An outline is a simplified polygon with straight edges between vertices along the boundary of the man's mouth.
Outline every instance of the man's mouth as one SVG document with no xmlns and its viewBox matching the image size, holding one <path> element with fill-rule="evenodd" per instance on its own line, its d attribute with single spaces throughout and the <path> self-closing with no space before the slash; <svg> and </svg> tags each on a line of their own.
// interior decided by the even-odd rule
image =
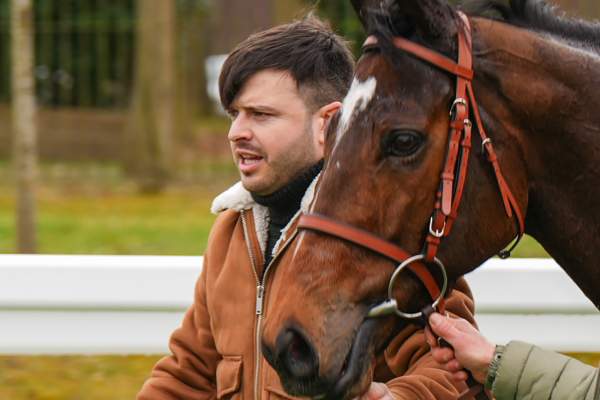
<svg viewBox="0 0 600 400">
<path fill-rule="evenodd" d="M 238 152 L 238 166 L 240 171 L 245 174 L 249 174 L 255 171 L 259 166 L 264 159 L 264 158 L 256 154 L 249 153 L 243 152 Z"/>
</svg>

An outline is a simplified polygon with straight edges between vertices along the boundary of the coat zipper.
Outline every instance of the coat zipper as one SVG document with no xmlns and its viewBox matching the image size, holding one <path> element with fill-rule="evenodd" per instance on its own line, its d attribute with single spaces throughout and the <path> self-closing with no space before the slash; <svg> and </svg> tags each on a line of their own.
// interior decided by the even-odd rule
<svg viewBox="0 0 600 400">
<path fill-rule="evenodd" d="M 257 273 L 256 260 L 251 244 L 247 223 L 245 209 L 240 212 L 242 222 L 243 230 L 252 267 L 257 286 L 256 289 L 256 306 L 255 311 L 257 318 L 256 325 L 255 348 L 256 355 L 255 356 L 254 399 L 260 399 L 260 393 L 259 382 L 261 358 L 261 332 L 265 295 L 265 286 L 267 279 L 268 273 L 274 262 L 295 235 L 290 236 L 286 242 L 282 244 L 265 269 L 261 280 Z"/>
<path fill-rule="evenodd" d="M 255 256 L 251 246 L 246 217 L 246 213 L 243 209 L 240 213 L 241 217 L 244 235 L 252 268 L 256 282 L 256 315 L 257 315 L 255 343 L 255 364 L 254 387 L 254 398 L 258 400 L 259 398 L 259 379 L 260 357 L 259 358 L 260 350 L 260 330 L 264 293 L 264 287 L 258 275 Z"/>
</svg>

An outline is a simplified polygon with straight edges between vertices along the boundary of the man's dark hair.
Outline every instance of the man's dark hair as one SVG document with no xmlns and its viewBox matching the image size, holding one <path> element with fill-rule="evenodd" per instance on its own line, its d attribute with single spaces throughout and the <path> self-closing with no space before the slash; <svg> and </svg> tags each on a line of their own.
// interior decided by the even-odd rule
<svg viewBox="0 0 600 400">
<path fill-rule="evenodd" d="M 221 102 L 225 110 L 229 110 L 232 103 L 246 82 L 254 74 L 265 69 L 274 69 L 288 72 L 296 82 L 306 106 L 313 112 L 324 105 L 343 98 L 349 88 L 353 75 L 354 63 L 352 54 L 345 40 L 335 34 L 324 22 L 311 15 L 303 19 L 251 35 L 233 50 L 224 63 L 219 80 L 219 86 Z"/>
</svg>

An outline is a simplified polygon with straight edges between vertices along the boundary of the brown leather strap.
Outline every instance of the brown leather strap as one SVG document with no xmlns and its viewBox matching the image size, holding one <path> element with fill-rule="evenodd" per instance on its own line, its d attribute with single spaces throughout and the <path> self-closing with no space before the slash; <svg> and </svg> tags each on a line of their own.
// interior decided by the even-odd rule
<svg viewBox="0 0 600 400">
<path fill-rule="evenodd" d="M 450 111 L 451 116 L 447 155 L 440 178 L 440 187 L 441 199 L 440 204 L 436 203 L 432 217 L 431 229 L 426 239 L 424 252 L 427 261 L 431 261 L 437 254 L 441 238 L 438 233 L 442 232 L 442 237 L 448 236 L 459 209 L 468 171 L 468 158 L 470 154 L 471 128 L 469 100 L 467 89 L 470 80 L 458 74 L 456 81 L 456 96 Z M 458 65 L 465 69 L 472 70 L 472 60 L 470 32 L 468 20 L 464 24 L 465 30 L 458 33 Z"/>
<path fill-rule="evenodd" d="M 464 190 L 467 174 L 468 176 L 468 162 L 470 154 L 471 144 L 471 132 L 472 128 L 469 123 L 465 128 L 463 138 L 461 145 L 462 151 L 459 169 L 460 173 L 458 177 L 457 186 L 455 197 L 452 210 L 448 217 L 445 232 L 445 236 L 448 236 L 451 232 L 454 222 L 458 215 L 458 210 L 461 203 L 462 197 Z"/>
<path fill-rule="evenodd" d="M 434 51 L 400 37 L 395 37 L 393 41 L 395 46 L 441 69 L 449 72 L 457 76 L 456 100 L 453 106 L 454 117 L 451 123 L 451 129 L 447 157 L 441 177 L 442 196 L 441 201 L 441 211 L 447 218 L 441 219 L 438 213 L 434 212 L 432 219 L 432 227 L 434 231 L 444 231 L 444 236 L 448 235 L 457 216 L 467 175 L 470 140 L 469 101 L 471 102 L 474 117 L 482 142 L 488 154 L 488 159 L 492 165 L 506 213 L 511 218 L 515 218 L 517 222 L 518 238 L 522 237 L 524 230 L 524 219 L 519 206 L 502 173 L 495 150 L 484 129 L 479 109 L 471 83 L 474 75 L 472 67 L 472 47 L 471 30 L 469 20 L 463 13 L 458 13 L 463 23 L 458 32 L 458 63 Z M 436 255 L 439 241 L 428 239 L 425 251 L 426 259 L 430 260 Z M 462 153 L 460 165 L 456 165 L 459 152 L 457 141 L 462 137 Z"/>
<path fill-rule="evenodd" d="M 344 224 L 318 214 L 305 214 L 300 217 L 298 223 L 298 229 L 306 229 L 324 233 L 337 238 L 343 239 L 391 259 L 397 263 L 401 263 L 412 256 L 399 247 L 364 230 Z M 439 286 L 429 270 L 423 263 L 415 262 L 406 267 L 413 272 L 423 283 L 433 300 L 437 299 L 441 292 Z"/>
<path fill-rule="evenodd" d="M 468 173 L 468 164 L 470 153 L 472 124 L 469 118 L 470 114 L 467 87 L 470 81 L 461 77 L 457 77 L 457 82 L 456 97 L 465 100 L 466 106 L 464 115 L 455 114 L 454 118 L 459 119 L 462 124 L 462 135 L 459 164 L 455 167 L 457 171 L 456 186 L 453 199 L 451 212 L 447 216 L 445 236 L 448 236 L 452 230 L 453 224 L 458 215 L 458 210 L 461 203 L 466 180 Z M 458 63 L 462 66 L 472 70 L 472 64 L 473 62 L 469 20 L 464 14 L 460 13 L 463 24 L 460 28 L 465 30 L 459 30 L 458 39 Z"/>
<path fill-rule="evenodd" d="M 497 155 L 493 146 L 492 142 L 487 135 L 483 126 L 479 109 L 472 86 L 469 82 L 468 88 L 469 96 L 473 104 L 473 110 L 476 122 L 481 139 L 488 156 L 488 160 L 492 165 L 501 194 L 505 209 L 506 214 L 510 217 L 513 217 L 513 212 L 518 224 L 518 235 L 521 236 L 524 234 L 524 220 L 520 208 L 501 171 Z"/>
<path fill-rule="evenodd" d="M 401 37 L 393 37 L 393 42 L 396 47 L 414 55 L 418 58 L 426 61 L 439 68 L 470 81 L 473 77 L 473 70 L 460 65 L 448 58 L 435 51 L 429 49 Z"/>
</svg>

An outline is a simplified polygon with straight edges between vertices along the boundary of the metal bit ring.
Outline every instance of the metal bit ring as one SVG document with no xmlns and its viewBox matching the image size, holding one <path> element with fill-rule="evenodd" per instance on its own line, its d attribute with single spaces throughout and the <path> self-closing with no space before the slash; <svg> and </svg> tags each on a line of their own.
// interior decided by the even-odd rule
<svg viewBox="0 0 600 400">
<path fill-rule="evenodd" d="M 392 276 L 388 285 L 388 298 L 393 300 L 393 290 L 395 282 L 401 271 L 411 264 L 415 262 L 423 260 L 426 256 L 422 254 L 418 254 L 407 259 L 398 266 L 392 275 Z M 434 257 L 433 262 L 441 271 L 443 280 L 440 294 L 436 300 L 435 298 L 431 308 L 435 309 L 445 295 L 448 285 L 448 280 L 446 270 L 442 262 L 438 258 Z M 421 311 L 414 313 L 409 313 L 401 311 L 396 306 L 395 313 L 402 318 L 413 319 L 421 318 L 423 314 Z"/>
</svg>

